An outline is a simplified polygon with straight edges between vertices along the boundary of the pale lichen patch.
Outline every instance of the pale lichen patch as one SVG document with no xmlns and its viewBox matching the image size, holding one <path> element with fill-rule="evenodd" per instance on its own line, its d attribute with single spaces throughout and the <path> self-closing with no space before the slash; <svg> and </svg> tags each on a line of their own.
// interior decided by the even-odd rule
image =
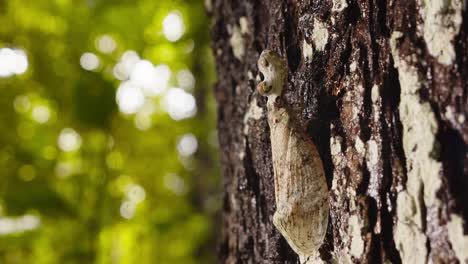
<svg viewBox="0 0 468 264">
<path fill-rule="evenodd" d="M 368 167 L 371 168 L 377 165 L 377 164 L 379 160 L 379 150 L 377 142 L 374 140 L 370 140 L 368 141 L 367 142 L 367 159 Z"/>
<path fill-rule="evenodd" d="M 230 199 L 229 200 L 231 204 L 231 207 L 236 210 L 238 210 L 239 206 L 237 202 L 237 200 L 234 194 L 230 194 L 229 197 Z"/>
<path fill-rule="evenodd" d="M 309 44 L 308 44 L 306 40 L 303 40 L 302 50 L 303 56 L 306 61 L 310 61 L 312 59 L 313 55 L 313 47 Z"/>
<path fill-rule="evenodd" d="M 394 236 L 397 243 L 396 246 L 400 254 L 402 259 L 402 263 L 406 263 L 423 264 L 427 263 L 426 260 L 428 252 L 427 253 L 426 243 L 427 239 L 425 235 L 421 230 L 416 228 L 409 223 L 405 224 L 398 223 Z"/>
<path fill-rule="evenodd" d="M 372 109 L 373 107 L 373 112 L 372 114 L 374 122 L 377 123 L 379 122 L 381 112 L 381 108 L 382 104 L 380 98 L 380 93 L 378 85 L 374 84 L 371 90 L 371 99 L 373 104 Z"/>
<path fill-rule="evenodd" d="M 449 65 L 455 60 L 455 50 L 452 42 L 459 31 L 462 20 L 462 11 L 463 5 L 462 0 L 424 0 L 420 9 L 421 16 L 423 17 L 424 22 L 422 30 L 425 42 L 426 42 L 429 53 L 437 59 L 441 64 Z"/>
<path fill-rule="evenodd" d="M 435 116 L 428 102 L 422 103 L 418 94 L 405 94 L 405 88 L 402 82 L 402 93 L 400 105 L 400 115 L 403 125 L 403 147 L 407 158 L 408 168 L 408 178 L 413 177 L 422 181 L 424 188 L 424 201 L 427 206 L 436 205 L 437 200 L 435 193 L 440 188 L 441 182 L 440 174 L 441 170 L 441 164 L 434 159 L 432 154 L 436 141 L 435 135 L 438 128 Z"/>
<path fill-rule="evenodd" d="M 423 102 L 418 93 L 421 87 L 420 74 L 415 67 L 410 65 L 411 57 L 401 58 L 397 48 L 397 39 L 403 35 L 399 32 L 393 32 L 390 42 L 395 66 L 398 70 L 401 90 L 399 110 L 400 118 L 403 128 L 403 147 L 406 158 L 407 170 L 406 190 L 399 192 L 397 198 L 397 220 L 394 232 L 396 246 L 400 253 L 403 263 L 426 263 L 427 256 L 426 237 L 423 224 L 422 208 L 436 208 L 440 206 L 440 202 L 436 197 L 436 192 L 440 189 L 442 168 L 440 163 L 433 158 L 433 154 L 438 126 L 435 116 L 428 102 Z"/>
<path fill-rule="evenodd" d="M 459 215 L 451 214 L 451 221 L 447 224 L 449 240 L 452 246 L 452 248 L 455 252 L 455 254 L 460 262 L 460 263 L 464 263 L 468 261 L 468 235 L 464 235 L 463 228 L 463 220 Z"/>
<path fill-rule="evenodd" d="M 312 34 L 312 39 L 315 45 L 316 50 L 319 51 L 323 51 L 328 41 L 329 34 L 327 29 L 326 24 L 317 19 L 314 19 L 314 28 Z"/>
<path fill-rule="evenodd" d="M 242 149 L 241 147 L 238 155 L 240 160 L 243 160 L 245 157 L 245 153 L 246 155 L 245 150 L 245 145 L 246 143 L 244 139 L 244 143 Z"/>
<path fill-rule="evenodd" d="M 342 141 L 343 139 L 339 136 L 334 136 L 330 137 L 330 148 L 333 162 L 335 166 L 339 166 L 341 163 L 343 159 L 342 148 Z M 338 193 L 338 177 L 333 177 L 332 184 L 332 191 L 336 193 Z"/>
<path fill-rule="evenodd" d="M 249 34 L 250 32 L 249 26 L 248 25 L 248 21 L 246 17 L 241 17 L 239 20 L 240 29 L 242 34 Z"/>
<path fill-rule="evenodd" d="M 243 87 L 239 85 L 236 85 L 235 90 L 236 95 L 240 95 L 242 93 L 243 89 Z"/>
<path fill-rule="evenodd" d="M 246 136 L 248 136 L 249 131 L 250 127 L 249 122 L 250 119 L 257 120 L 261 119 L 263 115 L 263 108 L 262 108 L 258 106 L 256 98 L 254 98 L 250 104 L 248 109 L 244 117 L 243 121 L 244 125 L 243 132 L 244 136 Z M 245 138 L 244 139 L 242 142 L 242 147 L 239 147 L 240 150 L 238 154 L 239 157 L 242 161 L 245 157 L 245 150 L 247 142 Z"/>
<path fill-rule="evenodd" d="M 211 12 L 213 9 L 212 0 L 206 0 L 204 1 L 205 9 L 209 12 Z"/>
<path fill-rule="evenodd" d="M 238 26 L 234 26 L 231 28 L 228 27 L 228 31 L 231 35 L 229 42 L 232 48 L 233 52 L 234 55 L 237 59 L 242 60 L 242 58 L 245 53 L 245 47 L 244 40 L 242 36 L 242 32 Z"/>
<path fill-rule="evenodd" d="M 249 121 L 250 119 L 257 120 L 261 119 L 263 116 L 263 108 L 262 108 L 258 106 L 256 98 L 254 98 L 250 104 L 249 108 L 245 115 L 244 116 L 243 123 L 244 121 L 244 131 L 243 129 L 244 135 L 248 135 L 249 129 Z"/>
<path fill-rule="evenodd" d="M 360 257 L 364 251 L 364 241 L 362 238 L 361 231 L 363 227 L 362 221 L 360 221 L 359 217 L 356 215 L 351 215 L 348 222 L 348 227 L 349 233 L 351 236 L 351 240 L 350 251 L 351 255 L 355 256 L 356 257 Z"/>
<path fill-rule="evenodd" d="M 249 80 L 254 80 L 254 77 L 252 71 L 249 70 L 247 73 L 247 76 Z"/>
<path fill-rule="evenodd" d="M 333 4 L 332 11 L 339 12 L 343 11 L 348 5 L 346 0 L 333 0 Z"/>
<path fill-rule="evenodd" d="M 338 179 L 334 177 L 332 181 L 332 188 L 331 188 L 334 193 L 337 193 L 338 183 Z"/>
<path fill-rule="evenodd" d="M 341 147 L 342 138 L 339 136 L 335 136 L 337 137 L 331 137 L 330 141 L 330 145 L 331 153 L 332 155 L 336 155 L 340 154 L 342 150 Z"/>
<path fill-rule="evenodd" d="M 356 61 L 353 61 L 350 65 L 350 72 L 354 72 L 356 70 L 357 66 L 357 65 Z"/>
<path fill-rule="evenodd" d="M 355 189 L 351 187 L 348 187 L 347 189 L 346 187 L 346 191 L 348 195 L 348 197 L 355 197 L 357 194 Z M 353 211 L 357 208 L 356 202 L 353 200 L 351 200 L 350 203 L 350 210 Z"/>
<path fill-rule="evenodd" d="M 362 155 L 365 153 L 365 146 L 363 142 L 362 141 L 358 135 L 355 140 L 355 148 L 358 153 Z"/>
<path fill-rule="evenodd" d="M 232 48 L 234 56 L 241 61 L 245 53 L 245 45 L 243 35 L 251 33 L 250 32 L 250 31 L 247 18 L 242 16 L 239 20 L 239 26 L 235 25 L 231 27 L 229 24 L 227 28 L 228 32 L 231 36 L 229 40 L 229 42 Z"/>
<path fill-rule="evenodd" d="M 377 85 L 373 85 L 371 92 L 371 99 L 373 103 L 376 103 L 378 100 L 380 96 L 379 87 Z"/>
<path fill-rule="evenodd" d="M 379 194 L 379 190 L 373 186 L 378 186 L 380 180 L 379 171 L 378 167 L 381 167 L 379 163 L 381 159 L 381 150 L 376 140 L 372 139 L 367 141 L 367 145 L 366 162 L 369 173 L 369 183 L 368 194 L 378 200 Z M 377 223 L 374 230 L 379 230 L 380 228 Z"/>
<path fill-rule="evenodd" d="M 445 114 L 444 114 L 447 119 L 449 119 L 449 120 L 454 118 L 454 113 L 453 108 L 449 106 L 449 107 L 446 108 Z"/>
<path fill-rule="evenodd" d="M 398 31 L 393 31 L 393 32 L 390 39 L 390 44 L 391 52 L 393 56 L 397 55 L 398 53 L 397 47 L 397 43 L 398 39 L 400 39 L 403 35 L 403 33 Z M 395 61 L 395 67 L 398 67 L 398 63 L 399 59 L 398 57 L 398 61 Z M 395 55 L 393 55 L 394 53 Z"/>
<path fill-rule="evenodd" d="M 397 197 L 397 215 L 398 219 L 394 235 L 396 246 L 401 256 L 403 263 L 426 263 L 427 254 L 428 254 L 426 245 L 427 239 L 422 229 L 422 217 L 419 205 L 407 191 L 401 191 Z"/>
</svg>

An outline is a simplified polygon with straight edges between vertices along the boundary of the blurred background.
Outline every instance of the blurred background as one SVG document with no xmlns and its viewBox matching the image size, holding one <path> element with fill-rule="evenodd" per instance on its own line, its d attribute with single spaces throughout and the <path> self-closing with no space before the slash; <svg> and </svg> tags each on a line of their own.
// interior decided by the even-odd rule
<svg viewBox="0 0 468 264">
<path fill-rule="evenodd" d="M 215 78 L 209 40 L 209 24 L 202 1 L 150 0 L 0 0 L 0 163 L 0 263 L 215 263 L 218 216 L 221 203 L 215 122 L 215 104 L 210 91 Z"/>
</svg>

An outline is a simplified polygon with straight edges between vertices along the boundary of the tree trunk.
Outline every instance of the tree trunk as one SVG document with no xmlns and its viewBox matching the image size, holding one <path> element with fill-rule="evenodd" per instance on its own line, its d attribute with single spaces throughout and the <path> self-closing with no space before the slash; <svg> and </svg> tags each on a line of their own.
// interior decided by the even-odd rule
<svg viewBox="0 0 468 264">
<path fill-rule="evenodd" d="M 257 63 L 260 53 L 267 48 L 276 51 L 287 63 L 289 70 L 288 84 L 282 94 L 293 115 L 318 147 L 324 166 L 330 192 L 330 218 L 327 235 L 320 250 L 320 258 L 327 263 L 468 263 L 468 158 L 467 154 L 468 132 L 468 14 L 463 0 L 422 0 L 418 1 L 292 0 L 206 0 L 207 11 L 212 15 L 213 47 L 217 65 L 218 81 L 214 91 L 218 104 L 218 128 L 224 179 L 223 235 L 219 255 L 222 263 L 298 263 L 299 259 L 274 227 L 272 221 L 275 208 L 272 156 L 265 98 L 259 95 L 255 88 L 260 79 Z"/>
</svg>

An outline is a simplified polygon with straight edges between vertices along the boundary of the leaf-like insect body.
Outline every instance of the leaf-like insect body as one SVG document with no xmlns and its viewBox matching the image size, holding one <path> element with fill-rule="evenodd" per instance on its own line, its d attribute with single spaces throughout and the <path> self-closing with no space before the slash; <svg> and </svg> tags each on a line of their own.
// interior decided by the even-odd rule
<svg viewBox="0 0 468 264">
<path fill-rule="evenodd" d="M 329 202 L 329 194 L 322 162 L 315 146 L 304 134 L 297 130 L 290 117 L 288 111 L 277 103 L 287 79 L 287 70 L 282 60 L 273 51 L 263 51 L 260 57 L 258 67 L 266 79 L 260 84 L 271 86 L 270 92 L 262 94 L 268 96 L 268 121 L 270 128 L 270 135 L 275 185 L 275 197 L 277 209 L 273 217 L 273 222 L 276 227 L 285 238 L 294 251 L 300 255 L 311 256 L 316 254 L 323 241 L 328 224 Z"/>
</svg>

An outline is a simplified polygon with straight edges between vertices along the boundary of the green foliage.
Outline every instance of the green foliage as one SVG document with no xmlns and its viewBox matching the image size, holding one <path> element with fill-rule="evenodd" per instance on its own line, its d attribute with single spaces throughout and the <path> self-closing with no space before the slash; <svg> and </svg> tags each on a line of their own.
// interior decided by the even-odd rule
<svg viewBox="0 0 468 264">
<path fill-rule="evenodd" d="M 208 20 L 205 15 L 202 1 L 142 0 L 33 0 L 0 0 L 0 66 L 0 190 L 0 263 L 212 263 L 215 258 L 215 216 L 220 206 L 217 152 L 214 123 L 215 107 L 210 88 L 215 77 L 209 45 Z M 5 73 L 5 65 L 20 65 L 19 57 L 8 61 L 5 54 L 13 50 L 20 57 L 25 52 L 28 64 L 26 72 Z M 122 66 L 136 56 L 136 65 L 152 67 L 135 78 L 135 63 L 128 69 Z M 176 17 L 167 33 L 163 25 L 169 13 Z M 183 18 L 182 35 L 168 36 L 177 31 L 178 18 Z M 116 99 L 126 84 L 130 84 L 129 93 Z M 192 98 L 197 102 L 197 111 L 190 109 L 177 113 L 190 106 Z M 161 84 L 147 76 L 168 76 Z M 143 88 L 145 81 L 155 85 Z M 191 72 L 197 81 L 192 85 Z M 139 78 L 143 79 L 142 83 L 135 82 Z"/>
</svg>

